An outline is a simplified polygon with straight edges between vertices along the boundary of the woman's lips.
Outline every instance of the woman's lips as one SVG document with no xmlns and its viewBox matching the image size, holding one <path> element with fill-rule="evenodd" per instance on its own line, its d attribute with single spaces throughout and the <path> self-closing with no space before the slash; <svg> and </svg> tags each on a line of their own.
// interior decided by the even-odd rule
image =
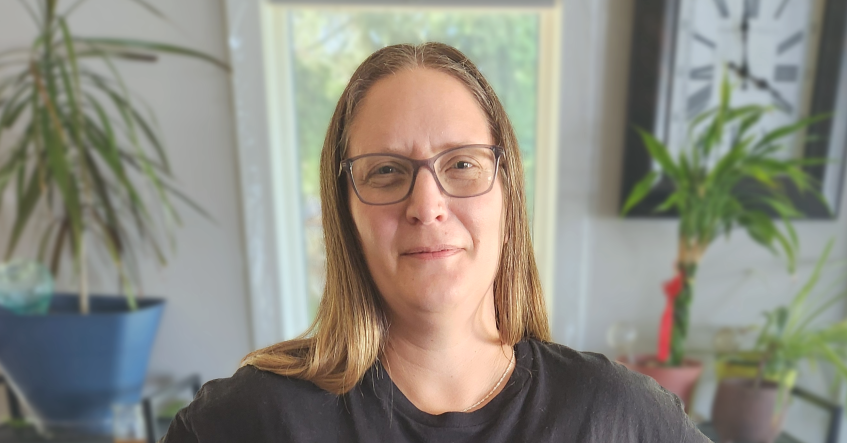
<svg viewBox="0 0 847 443">
<path fill-rule="evenodd" d="M 416 248 L 402 254 L 402 255 L 407 257 L 424 260 L 431 260 L 445 258 L 459 253 L 462 249 L 451 246 L 440 246 L 438 247 Z"/>
</svg>

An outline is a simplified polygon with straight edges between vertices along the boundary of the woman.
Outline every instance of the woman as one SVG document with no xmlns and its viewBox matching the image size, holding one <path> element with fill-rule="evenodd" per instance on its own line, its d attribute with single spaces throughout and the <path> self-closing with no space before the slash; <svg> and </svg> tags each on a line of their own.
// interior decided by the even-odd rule
<svg viewBox="0 0 847 443">
<path fill-rule="evenodd" d="M 316 320 L 307 335 L 248 354 L 234 377 L 209 382 L 173 422 L 164 442 L 443 442 L 707 442 L 683 412 L 678 399 L 651 380 L 597 354 L 579 352 L 552 343 L 528 228 L 521 161 L 514 131 L 494 91 L 472 63 L 456 49 L 435 42 L 417 46 L 397 45 L 379 50 L 362 63 L 343 92 L 329 126 L 321 158 L 321 194 L 327 258 L 327 282 Z"/>
</svg>

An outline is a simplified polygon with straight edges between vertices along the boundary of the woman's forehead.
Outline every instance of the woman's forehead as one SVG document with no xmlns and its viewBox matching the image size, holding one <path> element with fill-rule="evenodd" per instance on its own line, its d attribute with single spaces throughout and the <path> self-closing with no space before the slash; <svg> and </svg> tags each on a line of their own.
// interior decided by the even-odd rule
<svg viewBox="0 0 847 443">
<path fill-rule="evenodd" d="M 488 120 L 468 87 L 453 76 L 440 71 L 424 68 L 416 68 L 402 71 L 379 80 L 367 91 L 351 124 L 347 157 L 376 152 L 391 152 L 412 156 L 423 156 L 454 147 L 469 144 L 492 144 Z"/>
</svg>

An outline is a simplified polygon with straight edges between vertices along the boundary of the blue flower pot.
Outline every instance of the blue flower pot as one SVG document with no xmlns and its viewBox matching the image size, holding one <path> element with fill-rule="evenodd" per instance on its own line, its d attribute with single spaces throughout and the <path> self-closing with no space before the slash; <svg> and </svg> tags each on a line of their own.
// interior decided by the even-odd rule
<svg viewBox="0 0 847 443">
<path fill-rule="evenodd" d="M 140 402 L 150 354 L 164 306 L 163 299 L 139 298 L 137 311 L 129 311 L 124 297 L 94 296 L 90 298 L 91 314 L 85 315 L 79 314 L 79 296 L 58 293 L 53 298 L 48 315 L 16 315 L 0 307 L 0 370 L 10 379 L 25 401 L 49 430 L 97 434 L 108 434 L 111 430 L 111 409 L 113 404 Z"/>
</svg>

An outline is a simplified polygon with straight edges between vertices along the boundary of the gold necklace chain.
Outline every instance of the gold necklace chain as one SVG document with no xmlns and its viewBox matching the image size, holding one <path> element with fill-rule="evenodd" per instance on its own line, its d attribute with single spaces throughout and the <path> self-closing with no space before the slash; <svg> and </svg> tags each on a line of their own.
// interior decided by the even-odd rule
<svg viewBox="0 0 847 443">
<path fill-rule="evenodd" d="M 466 412 L 475 408 L 481 404 L 494 394 L 494 393 L 502 383 L 511 368 L 515 358 L 514 349 L 510 358 L 509 363 L 498 381 L 490 391 L 482 399 L 470 406 L 460 411 L 461 412 Z"/>
</svg>

